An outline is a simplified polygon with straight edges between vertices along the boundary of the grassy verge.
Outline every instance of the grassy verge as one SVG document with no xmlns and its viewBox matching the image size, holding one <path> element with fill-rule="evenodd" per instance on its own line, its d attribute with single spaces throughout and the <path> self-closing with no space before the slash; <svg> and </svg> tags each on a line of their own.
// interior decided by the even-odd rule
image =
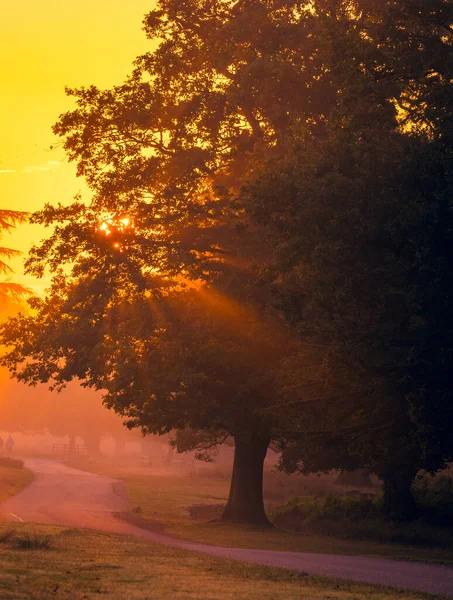
<svg viewBox="0 0 453 600">
<path fill-rule="evenodd" d="M 11 467 L 0 464 L 0 502 L 4 500 L 8 497 L 15 494 L 33 480 L 33 474 L 28 469 Z"/>
<path fill-rule="evenodd" d="M 0 597 L 4 600 L 33 600 L 54 599 L 89 600 L 103 596 L 113 600 L 225 600 L 237 598 L 244 600 L 380 600 L 421 600 L 435 597 L 425 594 L 311 576 L 292 571 L 224 560 L 159 546 L 124 536 L 96 533 L 57 527 L 17 524 L 13 533 L 0 529 Z"/>
<path fill-rule="evenodd" d="M 192 505 L 225 503 L 228 493 L 229 484 L 227 480 L 211 478 L 172 477 L 167 475 L 156 474 L 145 468 L 113 467 L 103 460 L 81 460 L 69 462 L 71 466 L 114 477 L 124 481 L 129 498 L 131 508 L 140 507 L 141 515 L 146 519 L 163 523 L 167 533 L 198 542 L 224 546 L 319 553 L 370 556 L 448 564 L 453 564 L 453 549 L 437 547 L 422 547 L 393 543 L 381 543 L 367 540 L 347 539 L 305 531 L 296 534 L 279 529 L 272 530 L 240 526 L 219 522 L 194 522 L 190 517 L 187 507 Z"/>
</svg>

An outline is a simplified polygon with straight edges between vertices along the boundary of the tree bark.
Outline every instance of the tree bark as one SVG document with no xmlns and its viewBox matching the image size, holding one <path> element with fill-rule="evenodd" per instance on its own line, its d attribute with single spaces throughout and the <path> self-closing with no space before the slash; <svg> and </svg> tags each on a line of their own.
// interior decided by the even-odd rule
<svg viewBox="0 0 453 600">
<path fill-rule="evenodd" d="M 417 514 L 417 507 L 414 498 L 412 494 L 411 487 L 417 473 L 417 470 L 399 470 L 396 468 L 382 477 L 383 481 L 383 502 L 382 509 L 385 516 L 391 520 L 400 521 L 410 521 L 416 518 Z"/>
<path fill-rule="evenodd" d="M 263 492 L 263 471 L 264 461 L 270 441 L 270 436 L 251 432 L 242 432 L 234 435 L 235 446 L 233 470 L 228 501 L 221 520 L 267 526 L 271 526 L 264 509 Z"/>
</svg>

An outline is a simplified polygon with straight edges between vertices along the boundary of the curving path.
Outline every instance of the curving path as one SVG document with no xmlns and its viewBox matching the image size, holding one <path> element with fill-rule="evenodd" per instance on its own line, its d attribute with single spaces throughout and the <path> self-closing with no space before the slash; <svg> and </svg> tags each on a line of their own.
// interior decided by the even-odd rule
<svg viewBox="0 0 453 600">
<path fill-rule="evenodd" d="M 27 458 L 24 464 L 35 473 L 35 480 L 19 493 L 0 504 L 0 514 L 11 521 L 24 521 L 90 528 L 140 537 L 158 543 L 220 557 L 299 570 L 307 573 L 416 590 L 453 597 L 453 568 L 444 566 L 376 558 L 219 547 L 191 542 L 141 528 L 116 518 L 114 513 L 128 511 L 128 500 L 121 481 L 71 468 L 59 462 L 47 459 Z"/>
</svg>

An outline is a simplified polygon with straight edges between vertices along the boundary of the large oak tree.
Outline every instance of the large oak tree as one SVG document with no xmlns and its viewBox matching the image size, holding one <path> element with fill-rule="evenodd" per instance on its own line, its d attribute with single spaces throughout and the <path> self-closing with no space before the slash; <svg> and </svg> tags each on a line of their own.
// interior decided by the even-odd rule
<svg viewBox="0 0 453 600">
<path fill-rule="evenodd" d="M 124 340 L 117 341 L 122 321 L 109 319 L 112 311 L 124 302 L 137 303 L 137 298 L 155 302 L 174 292 L 181 277 L 217 282 L 223 289 L 233 277 L 235 291 L 245 304 L 261 304 L 252 265 L 266 255 L 266 239 L 262 232 L 235 229 L 240 215 L 231 215 L 231 193 L 240 186 L 243 177 L 265 154 L 282 154 L 293 129 L 310 119 L 314 130 L 320 127 L 336 101 L 337 85 L 323 77 L 322 55 L 324 51 L 321 38 L 313 38 L 311 31 L 317 27 L 315 15 L 295 3 L 225 2 L 163 2 L 145 18 L 145 32 L 159 43 L 156 51 L 138 59 L 134 73 L 125 84 L 103 92 L 94 87 L 68 92 L 76 97 L 77 109 L 62 116 L 54 130 L 64 138 L 65 149 L 94 193 L 90 206 L 79 201 L 68 207 L 48 207 L 33 218 L 35 222 L 56 227 L 47 241 L 32 250 L 27 270 L 40 277 L 48 267 L 55 275 L 47 299 L 31 302 L 36 316 L 9 323 L 4 340 L 16 346 L 5 361 L 14 371 L 26 357 L 29 361 L 19 377 L 30 383 L 55 379 L 58 383 L 77 377 L 97 387 L 122 389 L 116 357 Z M 267 422 L 259 411 L 267 407 L 272 386 L 265 393 L 254 390 L 246 404 L 240 387 L 253 389 L 260 378 L 254 377 L 238 352 L 234 369 L 243 373 L 244 383 L 235 385 L 234 398 L 224 400 L 227 419 L 218 405 L 217 410 L 224 423 L 220 429 L 237 437 L 236 449 L 244 461 L 257 451 L 254 472 L 235 464 L 234 475 L 241 483 L 232 486 L 232 495 L 238 497 L 253 484 L 254 498 L 260 497 L 263 453 L 271 434 L 269 425 L 252 427 L 251 421 Z M 144 411 L 139 425 L 161 431 L 176 426 L 170 410 L 163 412 Z M 136 382 L 128 380 L 128 394 L 113 394 L 106 399 L 114 409 L 127 411 L 127 397 L 133 411 Z M 242 501 L 243 518 L 265 521 L 258 501 L 251 502 L 246 516 Z M 250 423 L 245 427 L 243 418 L 233 426 L 232 408 L 246 405 Z M 270 372 L 266 356 L 273 344 L 261 344 L 262 368 Z M 201 426 L 195 419 L 204 414 L 198 407 L 187 424 L 198 430 Z M 213 422 L 203 421 L 203 429 L 216 428 L 215 411 L 207 410 Z M 169 396 L 175 391 L 175 380 L 162 387 Z M 238 379 L 225 372 L 222 386 Z M 202 396 L 207 406 L 216 399 L 212 393 Z M 139 354 L 139 342 L 127 346 Z M 146 310 L 140 315 L 137 323 L 146 321 Z M 230 505 L 227 514 L 241 516 Z M 76 322 L 78 336 L 72 337 Z"/>
</svg>

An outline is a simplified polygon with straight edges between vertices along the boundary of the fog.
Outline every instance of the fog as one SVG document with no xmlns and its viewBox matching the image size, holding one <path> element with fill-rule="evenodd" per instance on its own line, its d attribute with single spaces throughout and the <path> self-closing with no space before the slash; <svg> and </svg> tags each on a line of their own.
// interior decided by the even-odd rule
<svg viewBox="0 0 453 600">
<path fill-rule="evenodd" d="M 0 376 L 0 436 L 12 435 L 15 441 L 14 453 L 52 452 L 54 444 L 76 445 L 91 454 L 125 452 L 127 445 L 139 452 L 140 446 L 140 434 L 126 429 L 118 415 L 102 406 L 101 394 L 82 387 L 76 382 L 71 382 L 62 392 L 51 392 L 46 384 L 33 387 L 29 387 L 8 378 L 8 374 L 4 370 Z"/>
<path fill-rule="evenodd" d="M 226 477 L 230 476 L 233 457 L 233 448 L 226 445 L 214 452 L 215 463 L 197 461 L 193 452 L 178 454 L 169 443 L 171 435 L 144 437 L 139 430 L 130 430 L 125 427 L 122 418 L 102 404 L 101 393 L 84 388 L 78 382 L 72 382 L 61 392 L 50 391 L 47 385 L 27 386 L 9 378 L 8 373 L 3 370 L 0 374 L 0 435 L 4 441 L 11 435 L 14 441 L 12 454 L 18 456 L 42 456 L 69 457 L 86 456 L 91 459 L 112 457 L 112 462 L 147 468 L 150 472 L 177 475 L 204 475 Z"/>
<path fill-rule="evenodd" d="M 212 451 L 213 463 L 196 460 L 194 452 L 179 454 L 169 443 L 174 434 L 159 436 L 143 436 L 139 430 L 128 430 L 117 414 L 103 406 L 100 393 L 84 388 L 76 382 L 71 382 L 62 392 L 51 392 L 47 385 L 39 385 L 33 388 L 11 379 L 3 370 L 0 374 L 0 435 L 5 443 L 10 434 L 14 441 L 12 456 L 43 456 L 79 461 L 82 457 L 93 463 L 100 463 L 106 468 L 115 467 L 126 468 L 128 472 L 138 472 L 143 474 L 182 477 L 208 477 L 227 480 L 231 478 L 234 450 L 232 444 L 224 444 Z M 264 492 L 268 501 L 282 501 L 295 494 L 307 494 L 322 495 L 328 492 L 336 494 L 340 491 L 335 483 L 338 473 L 321 476 L 286 475 L 275 470 L 279 458 L 273 450 L 268 449 L 264 469 Z"/>
</svg>

